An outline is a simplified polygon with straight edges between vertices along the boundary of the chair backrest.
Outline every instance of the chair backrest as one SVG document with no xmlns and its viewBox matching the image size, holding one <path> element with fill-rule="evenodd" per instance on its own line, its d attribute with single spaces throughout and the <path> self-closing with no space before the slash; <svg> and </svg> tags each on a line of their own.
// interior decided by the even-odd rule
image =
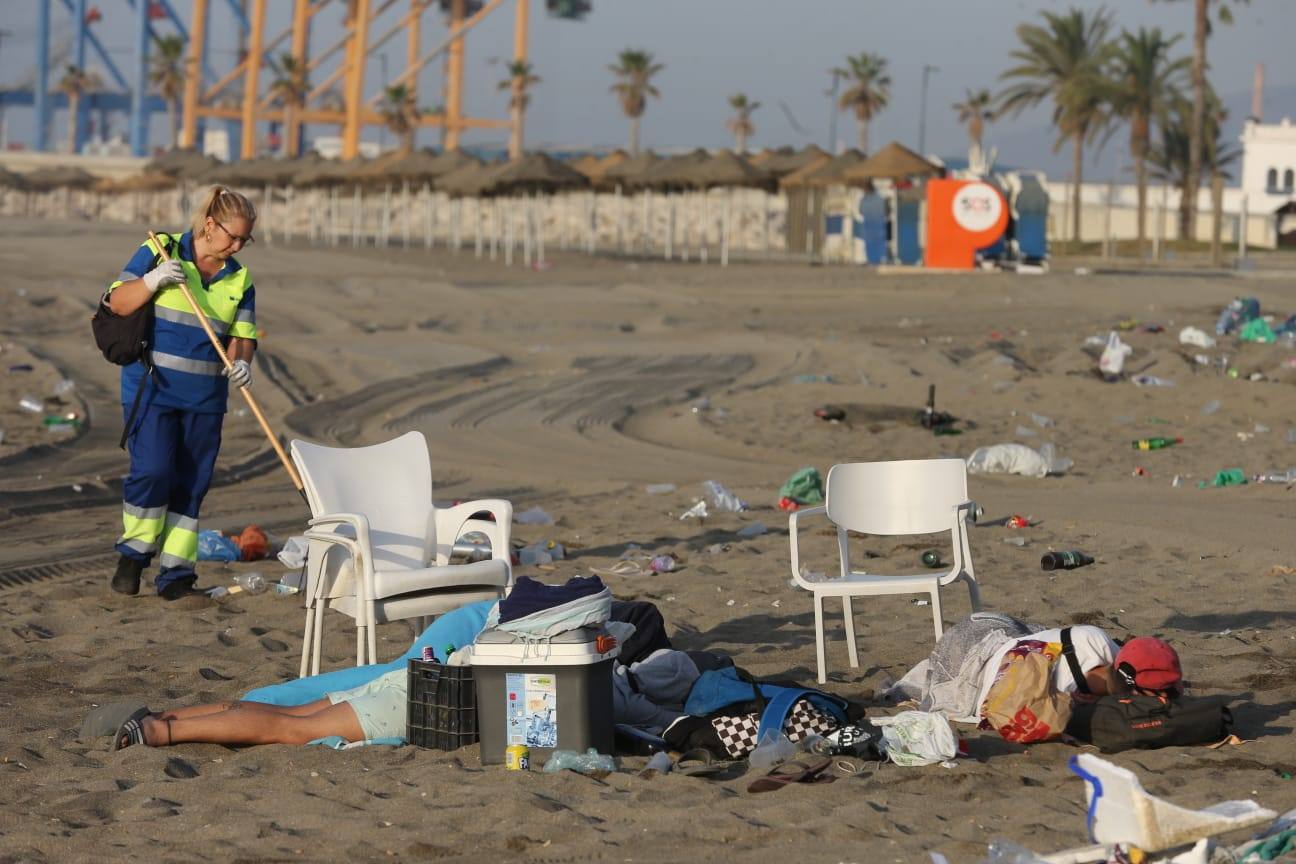
<svg viewBox="0 0 1296 864">
<path fill-rule="evenodd" d="M 953 508 L 967 500 L 966 466 L 962 458 L 837 464 L 829 470 L 825 490 L 825 503 L 829 519 L 838 526 L 856 532 L 877 535 L 925 534 L 951 530 L 953 524 Z"/>
<path fill-rule="evenodd" d="M 1148 794 L 1134 772 L 1089 753 L 1081 753 L 1071 758 L 1070 769 L 1085 780 L 1089 832 L 1095 843 L 1132 844 L 1150 853 L 1191 843 L 1202 837 L 1212 836 L 1275 818 L 1277 814 L 1260 807 L 1251 801 L 1234 801 L 1217 804 L 1202 810 L 1190 810 Z"/>
<path fill-rule="evenodd" d="M 436 540 L 428 534 L 435 529 L 429 516 L 433 506 L 431 466 L 425 436 L 414 430 L 392 440 L 371 446 L 351 448 L 332 448 L 296 439 L 289 444 L 293 458 L 299 469 L 312 513 L 317 516 L 333 513 L 359 513 L 368 519 L 375 567 L 382 569 L 393 567 L 406 569 L 423 567 Z"/>
</svg>

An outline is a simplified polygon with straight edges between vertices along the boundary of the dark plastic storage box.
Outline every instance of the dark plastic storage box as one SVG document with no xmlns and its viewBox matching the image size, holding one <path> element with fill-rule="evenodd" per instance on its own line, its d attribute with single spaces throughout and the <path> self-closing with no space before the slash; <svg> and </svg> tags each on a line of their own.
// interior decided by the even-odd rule
<svg viewBox="0 0 1296 864">
<path fill-rule="evenodd" d="M 409 662 L 409 676 L 407 710 L 407 737 L 410 744 L 427 748 L 450 751 L 479 741 L 477 720 L 476 693 L 472 666 L 451 666 L 411 658 Z"/>
</svg>

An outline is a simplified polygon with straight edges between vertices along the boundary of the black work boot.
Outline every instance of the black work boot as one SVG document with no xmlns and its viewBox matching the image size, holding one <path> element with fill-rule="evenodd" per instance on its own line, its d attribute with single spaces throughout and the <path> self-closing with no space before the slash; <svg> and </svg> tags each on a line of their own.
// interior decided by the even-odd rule
<svg viewBox="0 0 1296 864">
<path fill-rule="evenodd" d="M 196 580 L 183 579 L 170 582 L 158 592 L 160 597 L 167 601 L 173 601 L 192 596 L 206 596 L 205 591 L 195 588 Z"/>
<path fill-rule="evenodd" d="M 145 563 L 125 555 L 121 555 L 111 582 L 112 590 L 118 593 L 130 595 L 135 595 L 139 592 L 142 573 Z"/>
</svg>

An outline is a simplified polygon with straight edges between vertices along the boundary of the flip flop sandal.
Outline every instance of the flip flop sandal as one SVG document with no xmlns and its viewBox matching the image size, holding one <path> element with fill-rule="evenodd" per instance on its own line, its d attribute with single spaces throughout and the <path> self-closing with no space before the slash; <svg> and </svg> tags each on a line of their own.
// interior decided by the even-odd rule
<svg viewBox="0 0 1296 864">
<path fill-rule="evenodd" d="M 631 577 L 644 575 L 648 572 L 638 560 L 622 560 L 606 568 L 590 568 L 591 572 L 601 575 Z"/>
<path fill-rule="evenodd" d="M 769 773 L 749 784 L 748 793 L 756 793 L 776 791 L 788 785 L 796 783 L 813 784 L 830 783 L 836 780 L 835 776 L 822 773 L 834 762 L 829 757 L 811 762 L 796 761 L 786 762 L 774 767 Z"/>
<path fill-rule="evenodd" d="M 722 773 L 730 768 L 732 763 L 716 761 L 711 751 L 701 748 L 684 752 L 677 761 L 675 765 L 674 771 L 686 776 L 701 777 L 708 777 Z"/>
<path fill-rule="evenodd" d="M 142 721 L 151 714 L 147 708 L 142 707 L 133 712 L 130 716 L 123 721 L 116 731 L 113 741 L 112 751 L 117 751 L 133 745 L 145 744 Z"/>
<path fill-rule="evenodd" d="M 140 709 L 147 709 L 142 702 L 116 702 L 102 705 L 88 712 L 80 728 L 79 739 L 86 740 L 112 735 L 133 713 Z"/>
</svg>

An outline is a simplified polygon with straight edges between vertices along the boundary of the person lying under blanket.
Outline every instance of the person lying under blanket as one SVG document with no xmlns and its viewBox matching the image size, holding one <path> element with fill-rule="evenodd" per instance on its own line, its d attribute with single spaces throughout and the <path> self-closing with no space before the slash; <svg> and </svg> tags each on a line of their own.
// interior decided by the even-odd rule
<svg viewBox="0 0 1296 864">
<path fill-rule="evenodd" d="M 1152 695 L 1178 693 L 1182 688 L 1182 670 L 1177 653 L 1167 642 L 1151 637 L 1135 637 L 1120 646 L 1099 628 L 1090 625 L 1045 629 L 997 612 L 977 613 L 945 631 L 932 653 L 883 694 L 892 699 L 917 701 L 919 710 L 941 713 L 955 721 L 977 723 L 985 720 L 985 705 L 993 687 L 1002 680 L 1009 658 L 1018 654 L 1063 650 L 1050 669 L 1052 690 L 1080 702 L 1091 701 L 1109 694 L 1140 693 Z M 1063 639 L 1063 630 L 1068 631 L 1069 652 Z"/>
</svg>

